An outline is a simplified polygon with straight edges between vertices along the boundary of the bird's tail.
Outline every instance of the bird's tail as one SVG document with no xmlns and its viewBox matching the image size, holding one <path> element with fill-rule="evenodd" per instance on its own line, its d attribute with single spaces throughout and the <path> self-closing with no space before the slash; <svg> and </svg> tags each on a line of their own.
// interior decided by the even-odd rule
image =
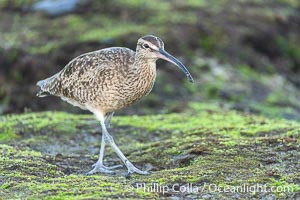
<svg viewBox="0 0 300 200">
<path fill-rule="evenodd" d="M 36 96 L 42 98 L 40 97 L 45 97 L 51 95 L 50 93 L 42 90 L 41 90 L 37 92 Z"/>
<path fill-rule="evenodd" d="M 39 97 L 45 97 L 51 95 L 49 92 L 43 90 L 45 82 L 45 80 L 40 80 L 42 81 L 38 81 L 36 85 L 40 87 L 40 91 L 37 92 L 36 96 Z"/>
</svg>

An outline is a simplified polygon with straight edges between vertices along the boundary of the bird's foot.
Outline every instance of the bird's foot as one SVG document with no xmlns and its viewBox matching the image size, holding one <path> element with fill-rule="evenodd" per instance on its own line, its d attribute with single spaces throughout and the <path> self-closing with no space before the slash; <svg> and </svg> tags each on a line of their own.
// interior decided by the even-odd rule
<svg viewBox="0 0 300 200">
<path fill-rule="evenodd" d="M 143 171 L 135 167 L 131 162 L 127 161 L 126 164 L 126 165 L 128 169 L 128 173 L 124 176 L 127 178 L 128 178 L 134 173 L 140 174 L 143 175 L 149 175 L 152 173 L 148 171 Z"/>
<path fill-rule="evenodd" d="M 109 170 L 118 168 L 122 168 L 124 166 L 122 165 L 117 165 L 111 166 L 107 167 L 109 166 L 104 166 L 103 164 L 99 164 L 98 162 L 94 164 L 93 163 L 92 167 L 100 166 L 104 168 Z"/>
<path fill-rule="evenodd" d="M 123 167 L 123 165 L 116 165 L 108 167 L 103 165 L 104 164 L 101 164 L 97 162 L 98 163 L 93 164 L 92 167 L 94 167 L 92 170 L 87 173 L 87 175 L 91 175 L 98 172 L 102 173 L 115 174 L 115 172 L 111 170 Z"/>
</svg>

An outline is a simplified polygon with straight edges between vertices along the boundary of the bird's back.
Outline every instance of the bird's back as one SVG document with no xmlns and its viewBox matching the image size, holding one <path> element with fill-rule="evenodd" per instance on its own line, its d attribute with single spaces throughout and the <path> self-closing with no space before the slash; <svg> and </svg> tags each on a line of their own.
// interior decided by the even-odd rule
<svg viewBox="0 0 300 200">
<path fill-rule="evenodd" d="M 41 90 L 37 95 L 41 97 L 48 94 L 58 96 L 76 106 L 86 109 L 86 104 L 98 104 L 104 106 L 110 103 L 107 101 L 114 101 L 117 103 L 119 96 L 118 91 L 122 90 L 123 84 L 127 80 L 134 62 L 135 52 L 127 48 L 119 47 L 115 47 L 113 48 L 108 48 L 84 54 L 77 57 L 71 61 L 58 73 L 48 78 L 37 83 Z"/>
</svg>

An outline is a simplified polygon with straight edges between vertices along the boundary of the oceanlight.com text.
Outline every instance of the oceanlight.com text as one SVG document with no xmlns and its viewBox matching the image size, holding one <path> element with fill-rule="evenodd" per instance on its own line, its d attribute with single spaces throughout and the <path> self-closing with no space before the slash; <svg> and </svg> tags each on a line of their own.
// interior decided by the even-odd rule
<svg viewBox="0 0 300 200">
<path fill-rule="evenodd" d="M 223 185 L 211 184 L 205 183 L 201 185 L 193 184 L 194 183 L 180 184 L 176 183 L 174 184 L 170 184 L 162 185 L 158 183 L 137 183 L 136 182 L 135 187 L 137 190 L 141 190 L 145 192 L 162 193 L 162 194 L 167 193 L 199 193 L 206 192 L 229 193 L 257 193 L 276 192 L 280 193 L 282 192 L 287 193 L 291 193 L 293 192 L 293 188 L 288 186 L 272 186 L 265 184 L 255 184 L 251 185 L 247 184 L 237 185 Z"/>
</svg>

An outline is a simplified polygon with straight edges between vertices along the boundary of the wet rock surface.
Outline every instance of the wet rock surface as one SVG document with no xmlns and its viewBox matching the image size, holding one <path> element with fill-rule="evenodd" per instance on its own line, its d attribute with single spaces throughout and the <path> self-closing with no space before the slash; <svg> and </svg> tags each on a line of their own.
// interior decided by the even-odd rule
<svg viewBox="0 0 300 200">
<path fill-rule="evenodd" d="M 126 168 L 117 169 L 115 175 L 97 174 L 90 176 L 84 174 L 91 169 L 92 164 L 96 162 L 99 149 L 101 134 L 98 130 L 98 122 L 90 115 L 75 115 L 64 113 L 49 112 L 45 113 L 30 113 L 1 118 L 0 127 L 0 140 L 1 164 L 0 168 L 1 186 L 1 197 L 6 199 L 25 198 L 57 198 L 66 199 L 75 197 L 79 199 L 90 198 L 120 198 L 124 197 L 133 199 L 148 198 L 161 198 L 170 199 L 186 197 L 191 199 L 228 198 L 264 199 L 285 198 L 299 198 L 299 176 L 300 166 L 298 162 L 300 157 L 299 144 L 300 124 L 294 121 L 276 120 L 234 111 L 227 111 L 219 107 L 207 109 L 208 105 L 190 104 L 191 110 L 182 116 L 178 114 L 124 117 L 114 117 L 110 132 L 114 137 L 116 142 L 132 162 L 141 169 L 151 169 L 152 174 L 148 176 L 132 175 L 129 179 L 125 178 Z M 105 164 L 110 165 L 122 164 L 113 151 L 107 146 L 106 151 Z M 40 126 L 34 126 L 35 122 L 40 122 Z"/>
<path fill-rule="evenodd" d="M 241 109 L 266 113 L 260 107 L 272 106 L 284 110 L 292 108 L 294 113 L 282 113 L 281 116 L 290 118 L 299 119 L 299 56 L 299 4 L 295 1 L 234 1 L 230 0 L 222 2 L 218 1 L 197 3 L 187 2 L 166 2 L 154 1 L 145 4 L 134 1 L 121 1 L 115 0 L 106 2 L 88 1 L 80 1 L 75 4 L 74 10 L 55 17 L 36 11 L 29 11 L 24 8 L 40 4 L 45 1 L 2 1 L 0 5 L 1 14 L 0 57 L 0 113 L 22 112 L 29 109 L 33 111 L 46 110 L 66 110 L 78 113 L 83 111 L 73 108 L 55 98 L 41 99 L 35 98 L 36 88 L 35 83 L 59 71 L 73 58 L 83 53 L 111 46 L 124 46 L 135 49 L 137 39 L 142 35 L 151 33 L 160 36 L 165 42 L 166 49 L 177 57 L 191 70 L 197 86 L 187 86 L 187 82 L 178 70 L 161 61 L 158 62 L 158 79 L 153 93 L 139 104 L 121 112 L 125 114 L 132 113 L 144 114 L 178 112 L 179 102 L 187 102 L 192 99 L 198 101 L 217 101 L 231 104 Z M 254 108 L 247 105 L 259 105 Z M 51 5 L 58 3 L 54 0 Z M 166 13 L 173 13 L 169 17 Z"/>
</svg>

